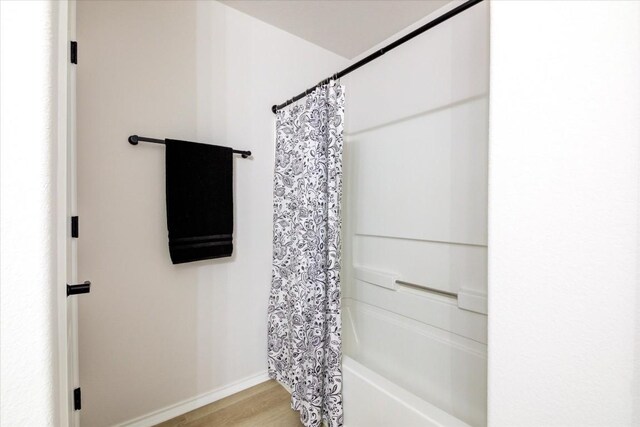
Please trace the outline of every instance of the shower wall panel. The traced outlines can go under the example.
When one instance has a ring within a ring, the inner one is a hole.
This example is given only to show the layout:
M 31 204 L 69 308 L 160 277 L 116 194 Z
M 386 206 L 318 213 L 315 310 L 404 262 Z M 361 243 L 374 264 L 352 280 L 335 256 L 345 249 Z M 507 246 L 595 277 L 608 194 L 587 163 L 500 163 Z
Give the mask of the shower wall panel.
M 474 426 L 486 426 L 487 282 L 488 66 L 488 4 L 481 3 L 373 62 L 347 78 L 347 103 L 345 141 L 344 256 L 343 286 L 345 354 L 410 392 Z

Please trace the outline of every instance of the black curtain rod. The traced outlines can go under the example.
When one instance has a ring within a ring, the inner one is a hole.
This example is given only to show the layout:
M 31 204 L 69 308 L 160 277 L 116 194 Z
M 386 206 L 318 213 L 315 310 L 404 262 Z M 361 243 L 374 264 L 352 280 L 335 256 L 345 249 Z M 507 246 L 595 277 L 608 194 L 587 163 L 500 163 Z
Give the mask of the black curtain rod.
M 408 41 L 447 20 L 453 17 L 484 0 L 469 0 L 435 19 L 418 28 L 397 40 L 382 48 L 350 66 L 334 74 L 330 77 L 321 81 L 316 85 L 279 105 L 273 105 L 271 109 L 273 113 L 301 99 L 313 91 L 316 87 L 327 83 L 331 80 L 336 80 L 363 66 L 393 49 Z
M 148 142 L 160 144 L 165 144 L 165 140 L 153 138 L 143 137 L 136 135 L 132 135 L 128 137 L 128 142 L 133 145 L 137 145 L 139 141 L 140 142 Z M 246 158 L 252 155 L 251 151 L 245 151 L 232 149 L 233 153 L 241 154 L 242 158 Z

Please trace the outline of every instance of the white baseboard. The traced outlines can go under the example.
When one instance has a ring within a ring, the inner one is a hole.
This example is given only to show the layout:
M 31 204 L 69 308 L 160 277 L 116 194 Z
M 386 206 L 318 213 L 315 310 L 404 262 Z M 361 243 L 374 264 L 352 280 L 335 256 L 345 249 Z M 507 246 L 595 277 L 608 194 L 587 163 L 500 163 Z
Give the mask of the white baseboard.
M 268 380 L 269 378 L 266 370 L 258 373 L 192 398 L 177 403 L 117 425 L 119 427 L 149 427 L 173 418 L 241 391 Z
M 292 390 L 289 386 L 282 382 L 275 379 L 289 394 L 292 394 Z

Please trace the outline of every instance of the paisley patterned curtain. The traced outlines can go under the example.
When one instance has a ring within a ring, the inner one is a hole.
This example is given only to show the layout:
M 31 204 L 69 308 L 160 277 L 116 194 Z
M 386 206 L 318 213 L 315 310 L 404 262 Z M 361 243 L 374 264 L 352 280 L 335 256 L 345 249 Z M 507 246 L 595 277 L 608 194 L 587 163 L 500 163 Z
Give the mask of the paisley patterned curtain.
M 344 87 L 334 81 L 319 87 L 302 102 L 278 111 L 276 126 L 276 157 L 274 177 L 274 221 L 272 282 L 268 310 L 268 374 L 292 390 L 292 408 L 301 412 L 301 420 L 305 426 L 319 426 L 324 418 L 331 427 L 343 425 L 342 400 L 340 278 L 340 210 L 342 186 L 342 164 L 344 104 Z

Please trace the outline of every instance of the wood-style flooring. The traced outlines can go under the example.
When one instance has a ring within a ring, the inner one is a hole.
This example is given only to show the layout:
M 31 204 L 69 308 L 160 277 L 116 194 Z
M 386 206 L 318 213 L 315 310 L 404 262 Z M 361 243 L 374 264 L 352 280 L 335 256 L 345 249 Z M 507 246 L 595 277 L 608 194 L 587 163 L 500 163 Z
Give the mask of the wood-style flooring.
M 270 380 L 250 388 L 157 425 L 156 427 L 210 427 L 214 426 L 253 427 L 298 427 L 303 426 L 299 420 L 299 413 L 290 408 L 290 395 L 277 381 Z

